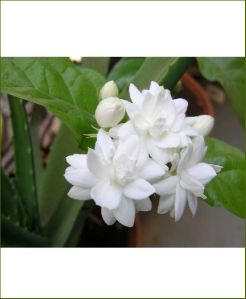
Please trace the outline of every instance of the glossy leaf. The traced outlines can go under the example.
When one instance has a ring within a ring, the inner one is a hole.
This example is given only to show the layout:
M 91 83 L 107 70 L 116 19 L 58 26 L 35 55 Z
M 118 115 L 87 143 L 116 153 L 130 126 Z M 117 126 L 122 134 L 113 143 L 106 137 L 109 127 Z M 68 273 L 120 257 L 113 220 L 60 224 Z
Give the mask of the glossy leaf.
M 222 206 L 231 212 L 240 217 L 245 218 L 245 168 L 246 164 L 245 162 L 245 158 L 241 152 L 237 149 L 232 146 L 225 143 L 219 140 L 212 138 L 207 137 L 206 142 L 208 146 L 208 151 L 205 160 L 208 163 L 215 164 L 219 165 L 223 167 L 220 173 L 207 185 L 205 189 L 205 193 L 207 197 L 206 202 L 213 206 Z
M 208 203 L 213 206 L 222 206 L 229 211 L 234 214 L 242 218 L 245 218 L 245 213 L 246 209 L 245 204 L 245 191 L 244 187 L 245 183 L 245 171 L 236 169 L 238 170 L 233 170 L 222 172 L 213 180 L 209 184 L 206 188 L 206 195 L 208 198 Z
M 34 169 L 34 162 L 31 139 L 30 135 L 29 124 L 27 118 L 25 109 L 22 101 L 11 96 L 9 96 L 9 105 L 10 109 L 13 132 L 14 153 L 15 161 L 15 178 L 17 187 L 25 207 L 27 211 L 28 217 L 30 221 L 30 229 L 39 231 L 40 227 L 36 188 L 36 181 Z
M 109 63 L 110 58 L 108 57 L 83 57 L 82 60 L 82 67 L 83 67 L 87 68 L 92 69 L 105 76 L 106 76 L 108 71 Z
M 131 82 L 136 85 L 140 89 L 150 88 L 149 87 L 151 81 L 155 81 L 162 85 L 168 89 L 173 89 L 178 81 L 182 76 L 192 61 L 192 58 L 185 58 L 187 57 L 177 58 L 172 57 L 170 58 L 163 57 L 161 58 L 156 57 L 152 58 L 146 58 L 144 62 L 135 75 L 132 79 Z M 126 86 L 121 93 L 120 96 L 125 99 L 129 98 L 128 90 L 129 86 Z
M 240 120 L 243 126 L 245 125 L 245 58 L 230 58 L 206 57 L 208 58 L 202 57 L 204 58 L 197 58 L 199 68 L 201 72 L 205 78 L 211 81 L 217 81 L 223 86 L 234 111 Z
M 119 62 L 115 64 L 108 76 L 108 80 L 114 80 L 116 83 L 120 91 L 131 83 L 133 78 L 144 62 L 146 58 L 140 57 L 131 57 L 129 58 L 125 57 L 127 58 L 122 58 Z
M 95 123 L 94 112 L 98 102 L 100 88 L 104 84 L 105 80 L 102 75 L 94 71 L 83 68 L 80 69 L 66 58 L 2 58 L 1 63 L 2 71 L 1 90 L 4 92 L 38 104 L 44 106 L 62 120 L 72 131 L 82 147 L 87 148 L 86 139 L 84 134 L 93 132 L 91 125 Z
M 215 164 L 223 166 L 223 171 L 225 171 L 237 169 L 242 169 L 242 171 L 245 167 L 245 158 L 241 151 L 233 146 L 222 141 L 218 139 L 210 137 L 206 137 L 205 140 L 206 144 L 208 148 L 207 153 L 205 157 L 205 161 L 208 163 Z
M 170 66 L 178 60 L 178 58 L 167 58 L 163 57 L 161 58 L 155 57 L 153 58 L 146 58 L 144 62 L 135 75 L 132 79 L 131 82 L 135 85 L 140 89 L 149 88 L 150 82 L 153 81 L 160 83 L 167 74 Z M 123 98 L 128 100 L 129 96 L 128 90 L 129 86 L 126 86 L 123 90 L 120 95 Z

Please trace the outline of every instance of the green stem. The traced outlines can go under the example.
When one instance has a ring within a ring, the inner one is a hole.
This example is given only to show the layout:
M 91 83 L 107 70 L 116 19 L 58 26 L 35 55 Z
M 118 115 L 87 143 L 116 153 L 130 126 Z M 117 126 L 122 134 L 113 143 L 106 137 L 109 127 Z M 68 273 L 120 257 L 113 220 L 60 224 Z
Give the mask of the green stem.
M 171 65 L 170 64 L 169 69 L 166 76 L 163 79 L 160 84 L 169 89 L 172 90 L 185 72 L 193 61 L 193 58 L 191 57 L 181 57 Z
M 19 192 L 28 214 L 30 224 L 29 229 L 40 233 L 41 229 L 40 224 L 39 213 L 39 209 L 37 199 L 36 179 L 35 174 L 33 152 L 30 133 L 29 124 L 26 113 L 25 109 L 24 104 L 21 100 L 13 96 L 9 96 L 8 99 L 11 116 L 12 127 L 13 133 L 13 138 L 15 161 L 15 176 L 16 186 Z

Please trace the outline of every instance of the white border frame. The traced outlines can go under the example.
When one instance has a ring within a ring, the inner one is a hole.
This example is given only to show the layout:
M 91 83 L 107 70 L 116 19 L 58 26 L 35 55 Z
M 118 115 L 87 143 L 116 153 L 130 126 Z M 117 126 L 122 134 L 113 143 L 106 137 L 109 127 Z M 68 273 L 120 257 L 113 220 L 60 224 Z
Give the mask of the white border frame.
M 159 2 L 155 1 L 147 2 L 71 2 L 39 2 L 1 1 L 2 20 L 1 35 L 2 39 L 1 48 L 1 56 L 245 56 L 245 30 L 244 23 L 245 17 L 244 2 L 227 1 L 193 2 Z M 45 298 L 52 297 L 66 298 L 77 297 L 102 297 L 106 298 L 119 297 L 170 297 L 195 298 L 199 297 L 216 298 L 244 298 L 245 272 L 245 253 L 243 248 L 207 249 L 203 248 L 183 249 L 171 248 L 113 249 L 1 249 L 1 275 L 2 297 L 8 298 L 13 297 L 26 298 L 41 297 Z
M 244 285 L 245 281 L 244 268 L 245 262 L 244 249 L 240 248 L 181 248 L 157 248 L 153 249 L 145 248 L 108 248 L 97 249 L 93 248 L 55 249 L 2 249 L 2 297 L 7 298 L 100 298 L 199 298 L 244 298 Z
M 245 16 L 244 1 L 163 1 L 149 1 L 145 2 L 135 1 L 61 1 L 47 1 L 43 2 L 37 1 L 1 1 L 2 17 L 2 41 L 1 50 L 2 56 L 72 56 L 76 57 L 85 56 L 221 56 L 244 56 L 245 42 L 245 31 L 244 22 Z

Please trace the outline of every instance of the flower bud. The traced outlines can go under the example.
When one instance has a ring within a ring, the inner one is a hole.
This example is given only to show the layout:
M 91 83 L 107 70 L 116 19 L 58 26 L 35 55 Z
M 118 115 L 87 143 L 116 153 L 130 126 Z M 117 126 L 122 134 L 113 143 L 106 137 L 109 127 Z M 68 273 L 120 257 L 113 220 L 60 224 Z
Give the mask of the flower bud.
M 125 114 L 125 108 L 123 104 L 122 100 L 116 97 L 109 97 L 100 101 L 96 109 L 95 113 L 95 117 L 98 124 L 103 128 L 109 128 L 117 125 L 123 118 Z
M 114 81 L 107 81 L 109 82 L 105 83 L 100 92 L 100 96 L 102 100 L 103 99 L 111 97 L 118 97 L 118 88 Z
M 81 63 L 82 61 L 82 57 L 74 56 L 73 57 L 69 57 L 69 59 L 73 62 L 77 63 Z
M 208 115 L 201 115 L 197 117 L 193 125 L 193 127 L 197 132 L 203 136 L 205 136 L 209 134 L 212 130 L 214 125 L 214 118 L 212 116 Z

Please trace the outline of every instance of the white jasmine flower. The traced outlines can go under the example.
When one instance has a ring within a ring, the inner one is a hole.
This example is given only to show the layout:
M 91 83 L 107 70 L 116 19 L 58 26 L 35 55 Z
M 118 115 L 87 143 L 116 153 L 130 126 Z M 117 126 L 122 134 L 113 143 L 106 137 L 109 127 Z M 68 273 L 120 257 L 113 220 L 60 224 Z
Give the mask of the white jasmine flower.
M 186 118 L 186 122 L 190 125 L 197 131 L 199 135 L 205 136 L 209 134 L 212 130 L 214 126 L 214 117 L 213 117 L 209 115 L 199 115 L 201 116 L 192 117 L 188 117 Z
M 102 100 L 103 99 L 111 97 L 118 97 L 118 88 L 114 81 L 109 81 L 105 83 L 102 88 L 100 92 L 100 96 Z
M 122 100 L 116 97 L 110 97 L 100 101 L 96 109 L 95 113 L 95 117 L 98 124 L 103 128 L 110 128 L 117 125 L 123 118 L 125 114 L 125 108 Z
M 134 133 L 140 136 L 152 158 L 159 162 L 162 161 L 165 163 L 170 161 L 174 148 L 187 146 L 190 141 L 190 137 L 199 135 L 185 120 L 185 114 L 188 104 L 186 100 L 180 98 L 173 100 L 169 90 L 166 90 L 155 82 L 151 82 L 150 89 L 140 92 L 132 83 L 130 86 L 129 91 L 132 102 L 124 101 L 127 113 L 129 117 L 130 121 L 118 128 L 118 137 L 126 137 Z
M 82 61 L 82 57 L 74 56 L 73 57 L 69 57 L 69 58 L 72 62 L 81 63 Z
M 194 139 L 194 143 L 189 145 L 182 150 L 180 159 L 177 167 L 176 174 L 168 177 L 155 184 L 156 193 L 160 195 L 160 199 L 158 209 L 158 213 L 166 213 L 170 211 L 172 216 L 178 221 L 182 217 L 185 207 L 187 201 L 192 214 L 195 215 L 197 207 L 197 196 L 205 199 L 204 190 L 205 185 L 212 180 L 221 169 L 220 166 L 205 163 L 201 162 L 204 157 L 206 150 L 203 137 L 198 137 Z
M 66 169 L 65 174 L 66 180 L 73 185 L 68 194 L 71 198 L 84 200 L 93 199 L 97 205 L 101 206 L 102 210 L 102 217 L 108 225 L 112 224 L 117 220 L 122 224 L 129 227 L 133 226 L 135 217 L 135 212 L 141 210 L 151 210 L 151 203 L 149 198 L 155 191 L 154 187 L 149 183 L 153 180 L 158 179 L 165 174 L 165 169 L 151 159 L 146 151 L 140 144 L 137 136 L 131 136 L 123 142 L 116 145 L 104 130 L 100 129 L 97 138 L 95 150 L 89 149 L 88 155 L 73 155 L 67 157 L 67 161 L 71 166 Z

